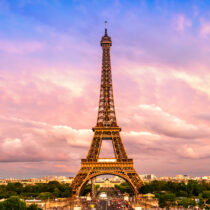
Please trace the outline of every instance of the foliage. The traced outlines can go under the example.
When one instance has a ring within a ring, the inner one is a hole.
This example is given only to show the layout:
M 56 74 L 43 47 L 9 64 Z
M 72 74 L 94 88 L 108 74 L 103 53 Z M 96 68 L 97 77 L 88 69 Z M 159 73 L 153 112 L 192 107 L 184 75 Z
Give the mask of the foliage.
M 0 185 L 0 199 L 4 198 L 8 198 L 12 196 L 18 196 L 22 198 L 29 198 L 40 197 L 44 198 L 42 193 L 49 193 L 47 194 L 49 198 L 58 197 L 71 197 L 72 195 L 72 190 L 69 184 L 62 184 L 56 181 L 52 181 L 48 183 L 38 183 L 34 185 L 28 185 L 24 186 L 20 183 L 19 182 L 15 183 L 9 183 L 5 186 L 6 185 Z M 44 194 L 45 196 L 46 198 L 46 194 Z
M 208 192 L 210 189 L 210 184 L 208 183 L 203 182 L 199 183 L 199 182 L 193 180 L 189 180 L 187 184 L 183 183 L 185 182 L 177 183 L 179 182 L 165 181 L 157 181 L 155 180 L 150 183 L 146 184 L 142 187 L 139 190 L 140 193 L 145 194 L 149 193 L 160 194 L 166 192 L 174 193 L 176 196 L 177 197 L 192 197 L 202 195 L 208 196 L 209 195 Z
M 127 182 L 124 182 L 118 185 L 115 185 L 115 188 L 119 189 L 121 193 L 125 194 L 124 193 L 132 194 L 133 193 L 132 190 Z
M 209 200 L 210 196 L 210 190 L 208 191 L 203 191 L 202 196 L 204 198 L 208 198 Z
M 21 210 L 19 209 L 24 210 L 41 210 L 41 208 L 39 208 L 35 205 L 33 204 L 27 207 L 25 202 L 21 201 L 19 197 L 17 196 L 12 196 L 6 200 L 2 202 L 0 202 L 0 210 Z
M 90 194 L 92 189 L 91 188 L 91 184 L 87 184 L 81 194 L 83 196 L 85 196 L 89 194 L 89 192 Z M 97 190 L 100 186 L 101 185 L 95 185 L 95 190 Z
M 195 206 L 196 206 L 196 201 L 194 199 L 190 198 L 185 198 L 183 199 L 182 199 L 177 202 L 179 207 L 180 206 L 181 206 L 185 208 L 191 208 Z
M 27 210 L 43 210 L 41 208 L 37 208 L 39 207 L 35 204 L 31 204 L 31 205 L 27 207 Z
M 166 193 L 161 195 L 160 195 L 158 199 L 159 203 L 159 205 L 161 208 L 165 208 L 169 209 L 170 207 L 175 206 L 176 197 L 175 194 L 171 193 Z
M 46 200 L 52 198 L 53 197 L 52 193 L 48 192 L 43 192 L 39 194 L 38 198 L 42 200 Z
M 160 207 L 164 207 L 169 208 L 169 206 L 176 204 L 185 208 L 192 207 L 197 205 L 201 208 L 206 208 L 204 200 L 209 199 L 206 203 L 210 202 L 210 183 L 202 182 L 198 182 L 193 180 L 189 180 L 188 183 L 181 182 L 181 183 L 169 181 L 157 181 L 157 180 L 146 184 L 141 188 L 139 190 L 140 193 L 144 194 L 151 193 L 155 194 L 155 197 L 158 198 Z M 199 198 L 199 201 L 196 205 L 195 198 Z M 177 200 L 177 202 L 174 201 Z
M 205 207 L 204 206 L 204 202 L 203 199 L 199 199 L 198 207 L 199 206 L 201 208 Z
M 86 196 L 87 194 L 91 193 L 91 184 L 87 184 L 81 194 L 82 196 Z

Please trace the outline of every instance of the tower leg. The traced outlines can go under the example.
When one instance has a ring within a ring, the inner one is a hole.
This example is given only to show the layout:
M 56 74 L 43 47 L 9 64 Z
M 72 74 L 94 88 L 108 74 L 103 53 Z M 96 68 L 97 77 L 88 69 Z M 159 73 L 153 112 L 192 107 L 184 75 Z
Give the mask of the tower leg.
M 91 197 L 93 200 L 96 196 L 95 189 L 95 178 L 92 178 L 91 181 Z

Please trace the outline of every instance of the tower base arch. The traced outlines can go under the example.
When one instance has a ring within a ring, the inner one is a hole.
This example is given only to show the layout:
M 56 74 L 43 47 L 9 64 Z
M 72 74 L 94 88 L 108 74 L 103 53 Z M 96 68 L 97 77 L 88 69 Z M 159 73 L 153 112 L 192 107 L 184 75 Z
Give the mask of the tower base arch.
M 83 159 L 81 164 L 81 168 L 74 179 L 72 186 L 73 193 L 77 196 L 80 196 L 85 186 L 89 180 L 98 176 L 103 175 L 115 175 L 120 177 L 126 181 L 127 181 L 133 192 L 135 196 L 139 193 L 139 189 L 143 184 L 143 182 L 135 170 L 133 166 L 133 162 L 132 159 L 127 159 L 127 161 L 123 162 L 116 162 L 112 163 L 108 162 L 90 162 L 86 159 Z

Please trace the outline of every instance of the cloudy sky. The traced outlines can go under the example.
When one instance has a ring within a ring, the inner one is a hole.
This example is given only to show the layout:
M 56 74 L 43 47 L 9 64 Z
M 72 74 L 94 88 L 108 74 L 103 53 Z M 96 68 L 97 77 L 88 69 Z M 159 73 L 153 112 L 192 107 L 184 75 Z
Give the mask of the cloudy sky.
M 115 103 L 118 123 L 122 128 L 121 136 L 129 156 L 134 159 L 135 167 L 139 174 L 153 173 L 159 176 L 186 174 L 193 176 L 210 175 L 210 18 L 210 2 L 206 0 L 150 0 L 126 1 L 112 0 L 0 0 L 0 178 L 13 177 L 39 177 L 47 175 L 74 175 L 80 167 L 80 159 L 86 157 L 93 134 L 91 129 L 96 123 L 97 109 L 99 97 L 101 62 L 101 54 L 100 39 L 104 32 L 104 21 L 108 20 L 108 33 L 112 38 L 113 44 L 111 53 Z M 111 144 L 103 144 L 103 154 L 111 154 Z

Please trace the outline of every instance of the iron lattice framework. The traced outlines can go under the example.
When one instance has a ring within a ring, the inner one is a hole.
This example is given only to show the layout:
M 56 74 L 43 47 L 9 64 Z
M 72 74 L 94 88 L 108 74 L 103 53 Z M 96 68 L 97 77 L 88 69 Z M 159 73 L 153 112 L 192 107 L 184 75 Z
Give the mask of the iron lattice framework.
M 121 128 L 117 124 L 115 112 L 113 92 L 112 84 L 111 65 L 110 52 L 110 48 L 112 44 L 111 38 L 107 34 L 107 30 L 105 27 L 105 35 L 102 37 L 101 44 L 103 52 L 102 61 L 101 85 L 100 90 L 100 96 L 98 114 L 97 123 L 95 127 L 93 128 L 94 134 L 90 148 L 88 154 L 86 158 L 81 160 L 81 168 L 74 179 L 72 184 L 72 188 L 74 193 L 79 196 L 81 192 L 84 188 L 87 182 L 92 179 L 99 175 L 108 174 L 112 174 L 120 177 L 126 180 L 129 184 L 133 190 L 134 194 L 138 194 L 138 190 L 143 184 L 141 179 L 135 170 L 133 166 L 133 159 L 129 159 L 127 155 L 126 151 L 123 145 L 120 135 Z M 115 155 L 115 159 L 100 159 L 99 157 L 101 146 L 103 140 L 111 140 L 113 145 Z

